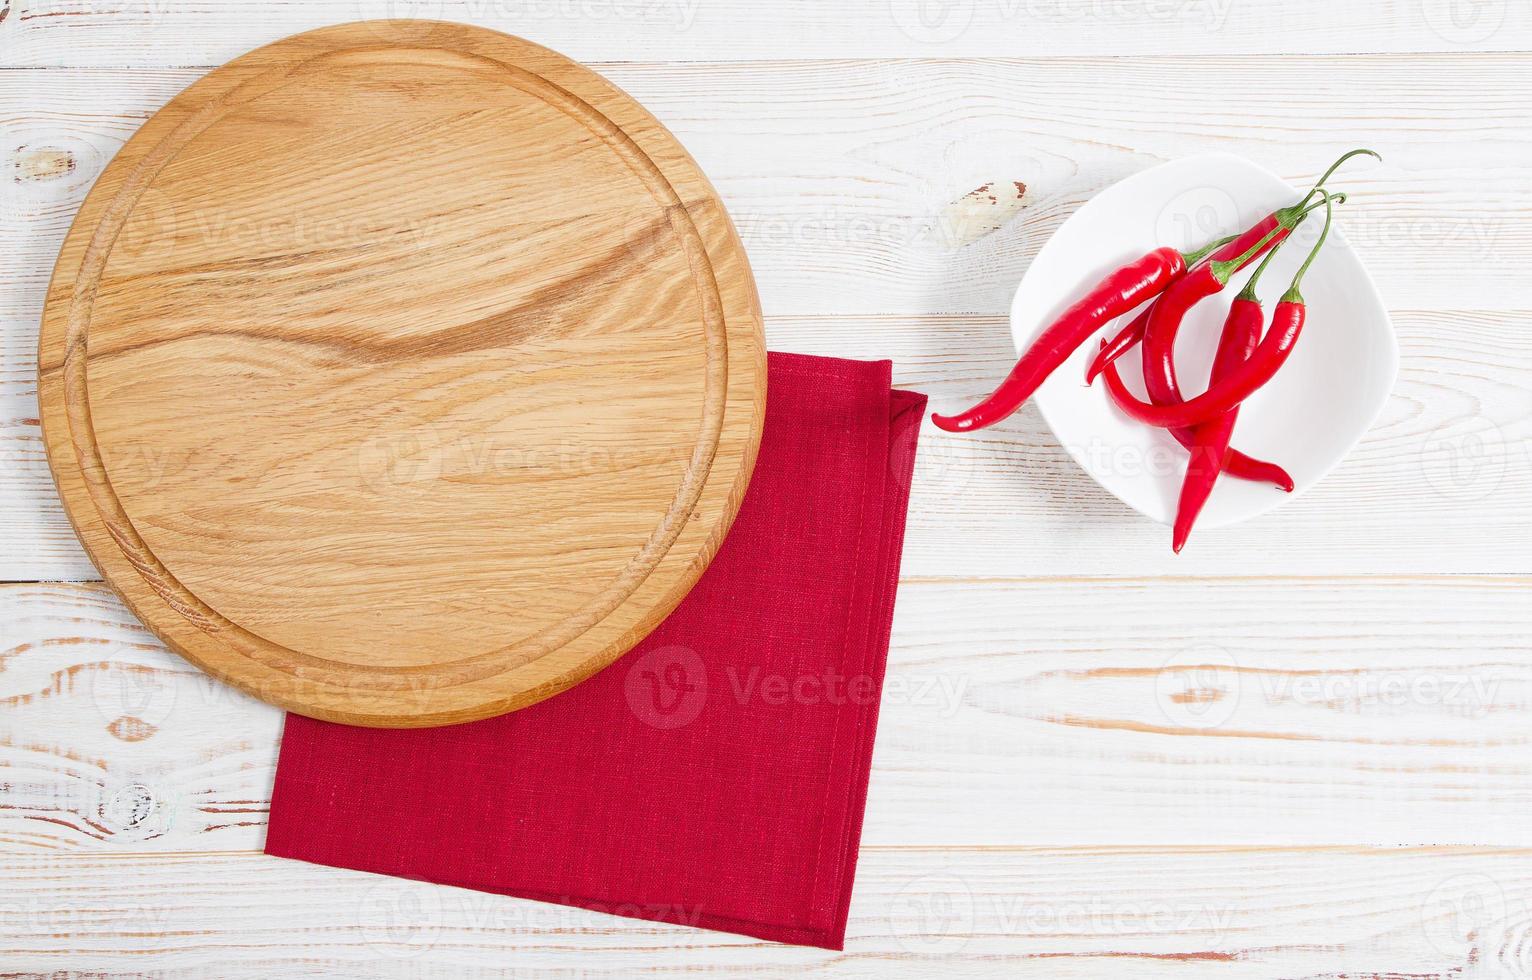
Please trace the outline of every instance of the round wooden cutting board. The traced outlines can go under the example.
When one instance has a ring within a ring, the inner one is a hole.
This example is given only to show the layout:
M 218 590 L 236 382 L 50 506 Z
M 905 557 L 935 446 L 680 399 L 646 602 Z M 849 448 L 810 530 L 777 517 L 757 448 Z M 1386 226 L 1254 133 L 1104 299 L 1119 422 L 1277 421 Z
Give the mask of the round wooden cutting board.
M 478 28 L 433 22 L 377 21 L 323 29 L 274 43 L 215 71 L 180 94 L 127 142 L 88 195 L 63 247 L 48 294 L 40 344 L 39 395 L 49 460 L 70 519 L 98 569 L 148 627 L 191 662 L 256 696 L 306 715 L 365 726 L 414 727 L 468 721 L 524 707 L 573 685 L 619 657 L 663 619 L 706 569 L 743 499 L 761 433 L 766 385 L 761 313 L 744 251 L 712 187 L 676 140 L 636 102 L 589 70 L 534 44 Z

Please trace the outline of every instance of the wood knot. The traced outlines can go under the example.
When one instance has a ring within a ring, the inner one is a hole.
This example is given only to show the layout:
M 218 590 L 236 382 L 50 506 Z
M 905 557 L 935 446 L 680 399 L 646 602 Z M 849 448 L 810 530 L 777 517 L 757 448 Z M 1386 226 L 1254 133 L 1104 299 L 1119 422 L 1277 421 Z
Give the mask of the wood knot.
M 24 146 L 17 149 L 13 163 L 13 180 L 17 183 L 43 181 L 61 178 L 75 171 L 78 165 L 75 156 L 71 151 L 56 147 L 44 147 L 32 148 Z
M 131 830 L 145 824 L 155 812 L 158 806 L 153 790 L 139 782 L 121 788 L 102 806 L 102 815 L 109 824 L 125 830 Z
M 125 742 L 133 743 L 145 740 L 157 733 L 158 729 L 155 725 L 133 715 L 124 715 L 117 718 L 107 726 L 108 733 Z

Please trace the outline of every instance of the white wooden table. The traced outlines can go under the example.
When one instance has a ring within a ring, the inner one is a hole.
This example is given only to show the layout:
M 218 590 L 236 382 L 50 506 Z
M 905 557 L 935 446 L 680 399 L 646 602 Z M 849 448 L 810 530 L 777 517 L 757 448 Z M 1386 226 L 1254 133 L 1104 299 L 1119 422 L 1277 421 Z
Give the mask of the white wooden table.
M 1532 194 L 1532 4 L 1522 0 L 874 0 L 866 4 L 740 0 L 0 0 L 0 896 L 0 973 L 65 970 L 211 975 L 458 975 L 483 971 L 813 971 L 828 975 L 1095 977 L 1516 977 L 1532 975 Z M 1008 296 L 1040 244 L 1080 203 L 1114 180 L 1170 157 L 1234 150 L 1301 184 L 1345 147 L 1375 146 L 1388 162 L 1351 170 L 1345 227 L 1392 306 L 1403 352 L 1402 375 L 1384 416 L 1346 463 L 1313 492 L 1264 520 L 1200 536 L 1174 559 L 1164 529 L 1139 519 L 1080 473 L 1030 409 L 976 438 L 924 433 L 847 951 L 837 955 L 270 859 L 261 847 L 281 715 L 206 679 L 150 638 L 97 581 L 53 495 L 39 435 L 33 376 L 37 320 L 54 255 L 84 193 L 119 144 L 186 83 L 253 46 L 312 26 L 388 14 L 462 19 L 524 35 L 593 65 L 650 107 L 689 147 L 727 199 L 755 264 L 773 349 L 895 359 L 896 380 L 951 408 L 980 393 L 1008 366 Z

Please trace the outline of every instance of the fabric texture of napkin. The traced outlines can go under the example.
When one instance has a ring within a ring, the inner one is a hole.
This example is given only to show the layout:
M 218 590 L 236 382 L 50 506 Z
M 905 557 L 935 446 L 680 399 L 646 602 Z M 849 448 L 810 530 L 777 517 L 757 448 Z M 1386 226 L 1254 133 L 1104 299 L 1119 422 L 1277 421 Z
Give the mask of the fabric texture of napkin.
M 804 945 L 842 949 L 854 877 L 917 439 L 926 396 L 890 388 L 890 364 L 770 353 L 767 412 L 757 466 L 737 520 L 708 570 L 680 606 L 645 641 L 596 676 L 544 702 L 500 718 L 436 729 L 379 731 L 288 716 L 275 781 L 266 851 L 272 855 Z

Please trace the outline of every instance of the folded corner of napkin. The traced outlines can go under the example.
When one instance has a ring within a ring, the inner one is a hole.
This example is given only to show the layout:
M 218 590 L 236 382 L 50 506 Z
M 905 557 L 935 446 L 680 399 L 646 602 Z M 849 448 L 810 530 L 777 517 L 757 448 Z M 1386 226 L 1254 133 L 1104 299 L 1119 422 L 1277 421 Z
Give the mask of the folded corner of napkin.
M 268 854 L 790 943 L 843 948 L 886 661 L 909 494 L 925 395 L 890 388 L 891 363 L 770 353 L 765 426 L 751 485 L 730 533 L 702 578 L 669 618 L 612 666 L 560 695 L 512 714 L 465 725 L 423 730 L 360 729 L 289 715 L 279 759 L 266 850 Z

